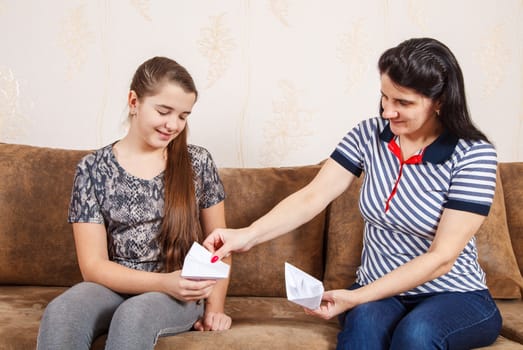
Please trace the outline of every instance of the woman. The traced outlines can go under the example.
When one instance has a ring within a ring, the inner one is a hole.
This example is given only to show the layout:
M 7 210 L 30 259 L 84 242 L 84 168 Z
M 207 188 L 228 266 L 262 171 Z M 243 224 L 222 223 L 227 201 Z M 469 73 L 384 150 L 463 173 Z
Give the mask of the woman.
M 171 335 L 190 330 L 193 326 L 197 330 L 222 330 L 230 328 L 231 318 L 224 314 L 224 303 L 228 280 L 209 280 L 197 281 L 184 279 L 180 275 L 184 258 L 193 242 L 202 242 L 206 235 L 216 228 L 225 227 L 224 204 L 224 190 L 211 156 L 204 148 L 187 144 L 187 121 L 197 97 L 197 92 L 193 80 L 184 67 L 166 57 L 154 57 L 139 66 L 132 80 L 128 97 L 130 127 L 124 138 L 84 157 L 79 163 L 76 172 L 69 210 L 69 220 L 72 224 L 79 265 L 84 281 L 74 286 L 52 301 L 45 310 L 38 335 L 38 349 L 90 349 L 92 341 L 107 331 L 106 349 L 153 349 L 159 336 Z
M 354 178 L 365 172 L 359 203 L 365 223 L 363 252 L 355 283 L 347 289 L 324 292 L 322 305 L 316 310 L 305 310 L 310 314 L 327 319 L 339 315 L 342 328 L 338 336 L 338 349 L 466 349 L 485 346 L 494 342 L 501 328 L 501 316 L 485 284 L 485 275 L 478 262 L 474 235 L 488 213 L 494 193 L 496 177 L 496 152 L 485 136 L 472 123 L 467 108 L 462 72 L 453 54 L 444 44 L 429 38 L 408 40 L 382 54 L 378 64 L 381 80 L 381 100 L 380 117 L 362 121 L 344 137 L 318 174 L 307 186 L 286 198 L 267 214 L 245 228 L 237 230 L 216 229 L 203 244 L 215 253 L 213 262 L 233 251 L 246 251 L 255 245 L 283 234 L 311 219 L 348 188 Z

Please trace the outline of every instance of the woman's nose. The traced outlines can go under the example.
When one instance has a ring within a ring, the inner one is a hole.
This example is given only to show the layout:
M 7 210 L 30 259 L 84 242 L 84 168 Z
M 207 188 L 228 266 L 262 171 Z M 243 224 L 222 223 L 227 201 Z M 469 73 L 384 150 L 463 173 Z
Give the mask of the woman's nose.
M 388 119 L 392 119 L 398 117 L 399 113 L 396 111 L 389 109 L 384 109 L 382 115 L 383 118 Z

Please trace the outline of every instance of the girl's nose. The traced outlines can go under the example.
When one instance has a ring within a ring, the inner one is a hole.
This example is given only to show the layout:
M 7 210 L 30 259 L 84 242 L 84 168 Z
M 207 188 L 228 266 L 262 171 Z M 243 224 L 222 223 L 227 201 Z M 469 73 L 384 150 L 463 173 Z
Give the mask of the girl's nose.
M 175 131 L 179 129 L 182 122 L 181 121 L 178 117 L 179 116 L 172 116 L 167 120 L 165 124 L 165 128 L 169 131 Z

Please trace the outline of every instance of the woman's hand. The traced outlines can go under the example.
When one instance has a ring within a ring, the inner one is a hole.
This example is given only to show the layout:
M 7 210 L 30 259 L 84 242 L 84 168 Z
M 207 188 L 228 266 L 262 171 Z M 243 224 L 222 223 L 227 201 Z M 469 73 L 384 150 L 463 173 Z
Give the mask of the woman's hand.
M 247 228 L 237 229 L 229 229 L 219 228 L 212 231 L 203 242 L 203 246 L 214 254 L 211 262 L 215 262 L 227 256 L 232 252 L 243 252 L 249 250 L 254 244 L 251 234 Z
M 181 301 L 188 302 L 195 301 L 208 298 L 210 295 L 217 280 L 192 280 L 181 277 L 181 269 L 173 272 L 164 274 L 164 279 L 163 288 L 165 293 Z
M 215 331 L 226 330 L 230 328 L 232 323 L 231 317 L 223 313 L 219 312 L 210 312 L 206 311 L 202 318 L 198 319 L 193 326 L 195 330 L 200 331 Z
M 328 320 L 356 306 L 358 304 L 351 300 L 351 291 L 347 290 L 332 290 L 324 293 L 322 299 L 322 303 L 318 309 L 312 310 L 304 308 L 306 314 L 312 315 L 320 318 Z

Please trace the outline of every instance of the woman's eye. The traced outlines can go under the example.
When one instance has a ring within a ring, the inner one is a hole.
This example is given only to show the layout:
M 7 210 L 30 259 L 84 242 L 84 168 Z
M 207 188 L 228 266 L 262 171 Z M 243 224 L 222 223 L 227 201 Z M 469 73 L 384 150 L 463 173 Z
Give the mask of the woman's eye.
M 169 114 L 169 112 L 159 111 L 158 112 L 160 115 L 165 116 Z

